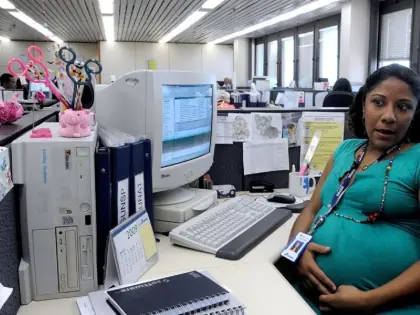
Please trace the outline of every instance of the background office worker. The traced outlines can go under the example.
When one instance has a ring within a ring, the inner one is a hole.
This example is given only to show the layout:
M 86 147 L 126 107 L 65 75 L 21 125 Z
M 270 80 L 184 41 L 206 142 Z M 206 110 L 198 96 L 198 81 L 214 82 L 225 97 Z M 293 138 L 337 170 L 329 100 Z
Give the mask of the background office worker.
M 344 141 L 338 148 L 328 163 L 310 202 L 296 221 L 291 233 L 291 238 L 299 232 L 308 232 L 316 217 L 325 216 L 335 194 L 357 158 L 364 156 L 350 182 L 350 186 L 332 212 L 315 232 L 312 241 L 308 246 L 296 266 L 298 277 L 296 288 L 316 312 L 337 310 L 340 315 L 348 311 L 358 314 L 368 311 L 377 314 L 420 314 L 420 302 L 413 300 L 420 295 L 420 211 L 419 207 L 420 169 L 420 114 L 420 79 L 411 69 L 397 65 L 392 65 L 382 68 L 369 76 L 365 84 L 359 91 L 349 112 L 355 135 L 359 138 Z M 382 160 L 375 162 L 382 155 Z
M 333 87 L 333 91 L 335 92 L 338 91 L 343 92 L 347 92 L 352 93 L 352 88 L 351 84 L 348 79 L 344 78 L 339 78 L 335 83 Z
M 15 77 L 8 73 L 5 73 L 0 76 L 0 89 L 7 89 L 5 90 L 12 89 L 16 89 L 16 86 L 17 80 Z

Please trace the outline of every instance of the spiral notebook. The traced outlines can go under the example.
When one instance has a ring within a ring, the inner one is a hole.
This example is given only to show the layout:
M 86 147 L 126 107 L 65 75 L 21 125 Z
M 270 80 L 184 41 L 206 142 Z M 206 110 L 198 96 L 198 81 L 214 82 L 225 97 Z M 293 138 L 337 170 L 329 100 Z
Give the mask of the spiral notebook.
M 89 293 L 88 297 L 84 297 L 78 298 L 78 304 L 79 310 L 81 315 L 114 315 L 118 314 L 113 307 L 109 305 L 106 301 L 107 297 L 105 291 L 98 291 L 96 292 Z M 201 315 L 209 315 L 213 314 L 224 315 L 245 315 L 245 308 L 231 293 L 228 304 L 218 307 L 211 308 L 210 310 L 198 313 Z M 80 305 L 79 301 L 88 304 L 86 305 Z
M 158 314 L 162 315 L 189 314 L 200 310 L 201 314 L 219 307 L 227 306 L 226 309 L 232 309 L 228 306 L 231 293 L 201 272 L 194 271 L 186 273 L 142 283 L 125 286 L 112 289 L 106 291 L 109 304 L 121 315 L 127 315 Z M 242 312 L 240 308 L 234 310 L 239 314 Z

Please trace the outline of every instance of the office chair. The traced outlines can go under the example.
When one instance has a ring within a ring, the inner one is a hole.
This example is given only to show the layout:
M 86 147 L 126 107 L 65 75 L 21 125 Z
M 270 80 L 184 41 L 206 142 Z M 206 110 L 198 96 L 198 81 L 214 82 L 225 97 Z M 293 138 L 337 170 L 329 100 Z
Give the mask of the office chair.
M 333 91 L 326 96 L 323 102 L 323 107 L 349 107 L 352 103 L 354 98 L 354 94 L 353 93 L 337 91 Z

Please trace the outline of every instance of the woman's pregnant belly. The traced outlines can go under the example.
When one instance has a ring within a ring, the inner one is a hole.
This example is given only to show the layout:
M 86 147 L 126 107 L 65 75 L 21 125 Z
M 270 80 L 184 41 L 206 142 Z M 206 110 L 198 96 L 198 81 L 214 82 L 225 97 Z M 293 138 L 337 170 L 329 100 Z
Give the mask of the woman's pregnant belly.
M 371 224 L 360 224 L 331 214 L 326 221 L 316 232 L 312 241 L 323 246 L 329 246 L 331 250 L 330 254 L 317 256 L 316 260 L 319 266 L 324 272 L 337 286 L 344 285 L 352 285 L 364 290 L 369 290 L 385 284 L 396 277 L 420 259 L 420 239 L 397 227 L 384 222 L 379 222 Z

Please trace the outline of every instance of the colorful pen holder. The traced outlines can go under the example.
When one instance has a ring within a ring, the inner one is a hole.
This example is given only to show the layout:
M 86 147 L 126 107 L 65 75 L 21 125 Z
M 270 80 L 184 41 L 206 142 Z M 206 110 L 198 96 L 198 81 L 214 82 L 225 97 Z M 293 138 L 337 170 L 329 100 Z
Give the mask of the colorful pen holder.
M 60 126 L 59 131 L 59 135 L 62 137 L 73 138 L 88 137 L 91 133 L 90 123 L 89 119 L 90 111 L 86 110 L 73 111 L 72 109 L 68 109 L 59 113 L 59 122 Z

